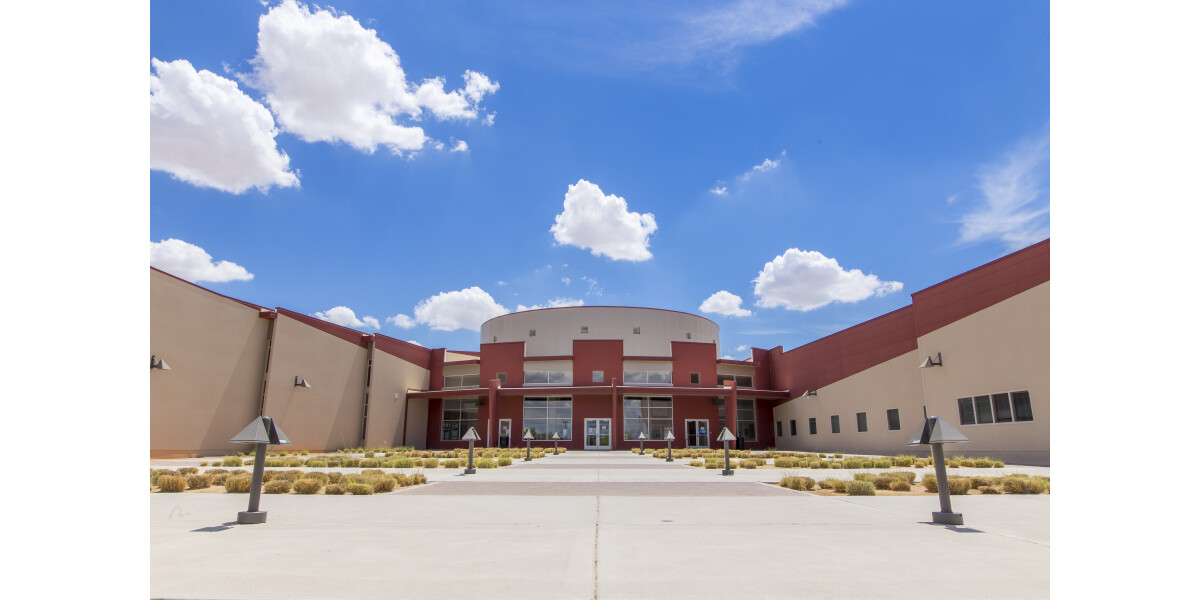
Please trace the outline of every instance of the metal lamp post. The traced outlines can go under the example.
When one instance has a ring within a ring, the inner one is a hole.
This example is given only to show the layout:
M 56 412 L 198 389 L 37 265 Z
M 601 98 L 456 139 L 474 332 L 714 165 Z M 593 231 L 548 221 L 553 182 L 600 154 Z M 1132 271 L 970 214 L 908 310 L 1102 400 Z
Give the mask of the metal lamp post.
M 640 448 L 639 455 L 644 455 L 644 442 L 646 438 L 645 433 L 641 432 L 638 437 Z
M 963 519 L 961 513 L 956 513 L 952 511 L 951 507 L 943 448 L 943 444 L 969 441 L 965 436 L 940 417 L 934 416 L 926 419 L 921 430 L 916 433 L 907 445 L 912 446 L 926 444 L 931 446 L 939 495 L 940 511 L 932 513 L 933 522 L 941 524 L 956 525 L 963 525 Z
M 725 467 L 721 474 L 724 475 L 733 475 L 734 473 L 730 467 L 729 448 L 729 441 L 736 441 L 736 436 L 733 435 L 727 427 L 722 427 L 717 440 L 724 443 L 724 449 Z
M 237 443 L 253 443 L 256 447 L 252 479 L 248 509 L 238 513 L 237 522 L 241 524 L 258 524 L 266 522 L 267 512 L 259 510 L 259 504 L 268 444 L 283 445 L 291 445 L 290 441 L 282 431 L 275 424 L 272 418 L 263 416 L 255 419 L 229 441 Z
M 533 439 L 533 435 L 531 429 L 526 429 L 523 439 L 526 441 L 527 447 L 527 453 L 524 461 L 531 461 L 531 457 L 530 454 L 531 450 L 530 445 Z
M 474 442 L 480 440 L 481 438 L 475 428 L 476 427 L 471 426 L 461 439 L 469 442 L 468 455 L 468 463 L 467 467 L 464 471 L 464 475 L 469 474 L 475 474 L 476 470 L 473 464 L 473 450 Z
M 554 455 L 557 456 L 558 452 L 558 442 L 561 438 L 559 434 L 556 432 L 551 436 L 554 441 Z
M 665 437 L 665 439 L 667 442 L 667 448 L 668 452 L 666 462 L 673 462 L 672 453 L 672 443 L 675 438 L 671 430 L 667 430 Z

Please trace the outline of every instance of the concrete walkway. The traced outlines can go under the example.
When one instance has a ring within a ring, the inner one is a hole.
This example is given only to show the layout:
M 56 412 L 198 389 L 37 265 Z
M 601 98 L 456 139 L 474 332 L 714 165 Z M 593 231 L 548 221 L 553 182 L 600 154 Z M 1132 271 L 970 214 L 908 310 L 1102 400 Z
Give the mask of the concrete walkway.
M 374 497 L 263 495 L 262 507 L 270 513 L 265 525 L 235 525 L 236 513 L 246 507 L 246 494 L 151 494 L 151 594 L 157 598 L 394 598 L 398 597 L 589 598 L 1040 598 L 1050 594 L 1049 496 L 955 496 L 954 508 L 964 514 L 964 528 L 929 524 L 936 497 L 822 497 L 766 485 L 784 470 L 737 470 L 732 477 L 625 452 L 573 452 L 463 477 L 460 470 L 424 470 L 433 483 Z M 1009 469 L 971 469 L 996 475 Z M 817 477 L 831 476 L 838 471 L 815 470 Z

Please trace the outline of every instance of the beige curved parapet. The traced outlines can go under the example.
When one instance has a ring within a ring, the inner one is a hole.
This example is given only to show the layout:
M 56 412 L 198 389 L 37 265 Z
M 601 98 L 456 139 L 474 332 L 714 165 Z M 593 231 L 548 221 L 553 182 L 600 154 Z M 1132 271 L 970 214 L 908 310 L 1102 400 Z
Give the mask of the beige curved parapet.
M 629 307 L 583 306 L 542 309 L 506 314 L 487 321 L 481 326 L 481 343 L 525 342 L 525 356 L 571 356 L 573 340 L 622 340 L 625 356 L 671 356 L 671 341 L 682 341 L 719 344 L 719 328 L 715 322 L 700 316 L 669 310 Z

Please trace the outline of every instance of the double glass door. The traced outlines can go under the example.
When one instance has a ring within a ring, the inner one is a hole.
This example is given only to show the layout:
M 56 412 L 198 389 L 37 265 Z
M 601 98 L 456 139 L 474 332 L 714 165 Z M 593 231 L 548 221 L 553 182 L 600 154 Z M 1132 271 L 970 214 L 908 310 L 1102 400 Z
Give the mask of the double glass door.
M 585 423 L 584 450 L 610 450 L 612 447 L 611 424 L 611 419 L 603 418 L 587 418 Z
M 706 448 L 710 447 L 709 442 L 708 421 L 703 419 L 689 419 L 685 421 L 685 434 L 686 446 L 690 448 Z

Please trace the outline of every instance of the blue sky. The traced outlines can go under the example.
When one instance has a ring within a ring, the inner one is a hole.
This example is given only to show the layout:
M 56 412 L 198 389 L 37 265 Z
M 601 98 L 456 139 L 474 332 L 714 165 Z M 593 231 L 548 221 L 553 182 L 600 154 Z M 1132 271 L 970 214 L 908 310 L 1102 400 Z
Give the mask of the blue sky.
M 813 1 L 738 3 L 335 2 L 330 5 L 246 1 L 150 3 L 150 262 L 218 292 L 268 306 L 279 306 L 432 347 L 477 349 L 479 321 L 521 307 L 576 304 L 649 306 L 703 314 L 722 326 L 721 355 L 748 358 L 748 347 L 794 347 L 906 305 L 910 294 L 1049 236 L 1050 15 L 1048 3 Z

